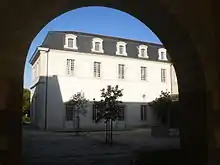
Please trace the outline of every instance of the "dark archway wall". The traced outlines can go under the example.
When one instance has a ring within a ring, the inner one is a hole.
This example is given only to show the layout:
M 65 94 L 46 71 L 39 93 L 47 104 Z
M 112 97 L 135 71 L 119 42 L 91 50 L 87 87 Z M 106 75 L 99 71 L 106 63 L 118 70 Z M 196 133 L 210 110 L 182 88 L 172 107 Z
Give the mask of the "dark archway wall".
M 1 3 L 1 21 L 0 32 L 1 36 L 0 63 L 0 86 L 1 90 L 0 95 L 0 163 L 13 165 L 21 163 L 21 112 L 20 108 L 22 99 L 21 95 L 23 83 L 23 77 L 24 65 L 29 46 L 31 42 L 39 31 L 50 21 L 61 14 L 70 10 L 86 6 L 103 6 L 115 8 L 126 12 L 136 17 L 154 31 L 164 44 L 171 56 L 176 70 L 179 84 L 180 99 L 183 109 L 181 131 L 181 145 L 185 152 L 184 157 L 188 164 L 208 164 L 220 164 L 218 149 L 220 145 L 220 131 L 219 127 L 220 121 L 220 104 L 219 73 L 220 69 L 217 42 L 217 28 L 218 18 L 214 16 L 220 12 L 215 3 L 214 7 L 211 0 L 181 0 L 177 1 L 167 0 L 150 0 L 146 1 L 138 0 L 129 2 L 125 0 L 80 0 L 76 1 L 70 0 L 61 0 L 45 1 L 41 0 L 35 1 L 24 1 L 8 0 Z

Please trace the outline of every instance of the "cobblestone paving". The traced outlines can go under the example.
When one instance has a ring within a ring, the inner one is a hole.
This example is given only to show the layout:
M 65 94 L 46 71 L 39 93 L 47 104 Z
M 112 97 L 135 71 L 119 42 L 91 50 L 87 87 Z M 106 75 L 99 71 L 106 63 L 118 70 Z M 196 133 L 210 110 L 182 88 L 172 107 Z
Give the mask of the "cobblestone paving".
M 160 149 L 175 148 L 179 148 L 179 138 L 156 138 L 150 137 L 148 132 L 144 130 L 128 131 L 120 131 L 114 132 L 113 138 L 114 142 L 114 146 L 109 146 L 104 143 L 104 132 L 81 133 L 81 136 L 75 136 L 75 133 L 53 132 L 46 132 L 34 130 L 26 130 L 26 128 L 23 132 L 23 165 L 100 165 L 123 165 L 130 165 L 134 164 L 135 159 L 135 153 L 139 150 L 151 150 Z

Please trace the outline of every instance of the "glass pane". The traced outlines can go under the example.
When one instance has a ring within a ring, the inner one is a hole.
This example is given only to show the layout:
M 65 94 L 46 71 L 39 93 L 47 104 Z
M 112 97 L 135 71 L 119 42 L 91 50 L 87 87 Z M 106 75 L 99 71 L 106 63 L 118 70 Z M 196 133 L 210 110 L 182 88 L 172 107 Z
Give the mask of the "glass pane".
M 123 54 L 123 52 L 124 46 L 120 45 L 119 48 L 119 53 L 122 54 Z
M 144 57 L 145 55 L 145 49 L 141 49 L 141 56 Z
M 74 39 L 70 38 L 68 40 L 68 47 L 73 47 L 73 40 Z
M 99 42 L 95 42 L 95 49 L 96 51 L 100 51 L 100 43 Z

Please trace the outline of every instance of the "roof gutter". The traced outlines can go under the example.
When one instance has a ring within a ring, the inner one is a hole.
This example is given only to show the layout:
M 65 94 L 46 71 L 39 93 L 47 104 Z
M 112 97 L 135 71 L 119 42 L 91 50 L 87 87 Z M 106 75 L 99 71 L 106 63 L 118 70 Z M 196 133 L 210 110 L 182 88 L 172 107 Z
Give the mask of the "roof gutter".
M 30 64 L 32 64 L 32 62 L 37 55 L 39 51 L 49 51 L 49 48 L 41 47 L 37 47 L 34 52 L 34 53 L 31 57 L 29 61 Z

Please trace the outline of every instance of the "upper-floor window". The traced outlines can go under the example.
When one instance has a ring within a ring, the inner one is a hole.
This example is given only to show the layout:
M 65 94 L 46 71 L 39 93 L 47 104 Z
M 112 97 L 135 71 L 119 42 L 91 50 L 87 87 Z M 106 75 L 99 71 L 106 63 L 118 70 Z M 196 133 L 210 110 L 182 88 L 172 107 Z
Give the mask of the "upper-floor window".
M 168 60 L 167 57 L 167 50 L 165 48 L 161 48 L 159 49 L 158 50 L 158 56 L 159 54 L 158 60 L 162 60 L 167 61 Z
M 100 38 L 93 38 L 92 43 L 92 51 L 95 52 L 104 53 L 103 46 L 103 40 Z
M 101 73 L 101 63 L 99 62 L 94 62 L 94 77 L 100 77 L 101 76 L 100 71 Z
M 144 45 L 140 45 L 138 48 L 138 57 L 144 58 L 148 58 L 148 46 Z
M 127 44 L 125 42 L 119 41 L 118 43 L 117 41 L 116 50 L 117 48 L 116 53 L 118 55 L 122 55 L 127 56 L 126 47 Z
M 125 75 L 125 65 L 123 64 L 119 64 L 118 67 L 118 78 L 120 79 L 124 79 L 125 78 L 124 73 Z
M 76 36 L 72 34 L 66 34 L 65 37 L 65 41 L 64 48 L 73 49 L 78 49 L 77 44 L 77 36 Z
M 147 80 L 147 67 L 141 67 L 141 80 Z
M 166 69 L 163 69 L 162 67 L 161 72 L 161 82 L 166 82 Z
M 68 76 L 69 75 L 73 75 L 74 73 L 74 60 L 72 59 L 67 59 L 66 63 L 67 71 Z

